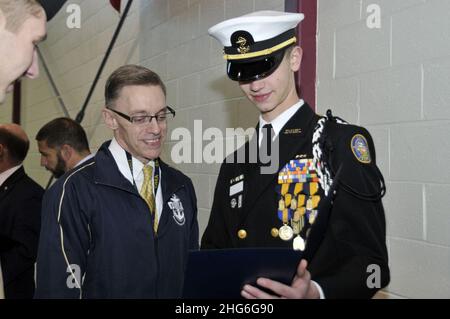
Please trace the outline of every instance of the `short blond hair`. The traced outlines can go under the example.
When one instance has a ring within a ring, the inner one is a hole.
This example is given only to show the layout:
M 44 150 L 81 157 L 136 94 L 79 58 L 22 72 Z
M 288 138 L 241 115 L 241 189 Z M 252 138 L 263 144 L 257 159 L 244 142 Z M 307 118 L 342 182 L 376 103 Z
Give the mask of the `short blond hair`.
M 6 29 L 10 31 L 15 32 L 20 28 L 27 18 L 31 15 L 38 17 L 41 17 L 44 12 L 44 10 L 38 1 L 34 0 L 0 0 L 0 9 L 5 17 L 6 19 Z

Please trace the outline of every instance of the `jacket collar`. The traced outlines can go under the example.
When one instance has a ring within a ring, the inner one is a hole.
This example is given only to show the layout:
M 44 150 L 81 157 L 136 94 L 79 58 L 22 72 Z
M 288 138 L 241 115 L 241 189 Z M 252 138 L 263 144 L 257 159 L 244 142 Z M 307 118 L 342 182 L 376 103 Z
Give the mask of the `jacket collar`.
M 96 162 L 96 169 L 94 175 L 94 179 L 95 183 L 103 184 L 121 189 L 139 195 L 138 193 L 131 183 L 121 174 L 112 154 L 109 150 L 109 145 L 111 141 L 106 141 L 100 148 L 94 158 Z M 161 188 L 163 196 L 163 202 L 165 203 L 176 190 L 183 186 L 174 172 L 169 166 L 160 159 L 159 158 L 161 173 Z

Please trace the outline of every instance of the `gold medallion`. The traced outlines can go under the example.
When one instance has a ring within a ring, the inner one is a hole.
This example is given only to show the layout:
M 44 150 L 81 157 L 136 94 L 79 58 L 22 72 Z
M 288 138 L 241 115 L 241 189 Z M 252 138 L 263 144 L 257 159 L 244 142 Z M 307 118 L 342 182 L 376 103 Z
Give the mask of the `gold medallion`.
M 289 226 L 285 224 L 281 228 L 280 226 L 279 232 L 279 236 L 282 240 L 287 241 L 291 240 L 293 237 L 293 229 Z

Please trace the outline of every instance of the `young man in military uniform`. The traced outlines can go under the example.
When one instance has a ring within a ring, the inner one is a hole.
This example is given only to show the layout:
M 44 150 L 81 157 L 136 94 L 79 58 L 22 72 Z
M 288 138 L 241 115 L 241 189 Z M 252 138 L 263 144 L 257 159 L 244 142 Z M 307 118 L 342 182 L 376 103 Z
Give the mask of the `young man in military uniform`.
M 222 164 L 215 191 L 214 200 L 209 222 L 202 239 L 202 248 L 289 247 L 304 251 L 304 258 L 299 264 L 291 286 L 265 278 L 258 278 L 257 286 L 245 285 L 240 293 L 246 298 L 369 298 L 389 282 L 388 256 L 385 241 L 385 218 L 381 199 L 385 191 L 383 178 L 376 165 L 373 141 L 366 129 L 348 124 L 328 113 L 326 117 L 318 116 L 296 93 L 294 73 L 299 70 L 303 51 L 296 44 L 295 26 L 304 18 L 303 14 L 268 11 L 261 11 L 222 22 L 209 29 L 209 34 L 223 44 L 228 77 L 237 82 L 247 97 L 261 111 L 255 138 L 235 153 Z M 251 156 L 240 162 L 238 153 L 252 154 L 252 144 L 258 145 L 258 161 L 252 163 Z M 370 269 L 375 265 L 380 271 L 378 284 L 370 284 Z M 274 173 L 263 173 L 268 164 L 267 159 L 278 168 Z

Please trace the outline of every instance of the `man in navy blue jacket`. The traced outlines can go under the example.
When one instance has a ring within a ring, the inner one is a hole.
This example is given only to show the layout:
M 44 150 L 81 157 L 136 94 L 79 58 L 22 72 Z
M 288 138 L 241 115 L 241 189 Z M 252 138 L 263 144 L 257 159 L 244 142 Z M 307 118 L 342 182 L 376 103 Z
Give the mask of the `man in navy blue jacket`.
M 37 264 L 36 298 L 181 298 L 184 272 L 189 249 L 198 249 L 198 230 L 196 196 L 191 180 L 180 172 L 164 163 L 159 158 L 167 129 L 167 121 L 176 114 L 166 103 L 166 89 L 158 75 L 144 67 L 129 65 L 118 68 L 107 80 L 105 91 L 106 105 L 103 114 L 106 125 L 114 131 L 114 138 L 102 145 L 95 157 L 63 175 L 47 192 L 43 200 L 42 225 Z

